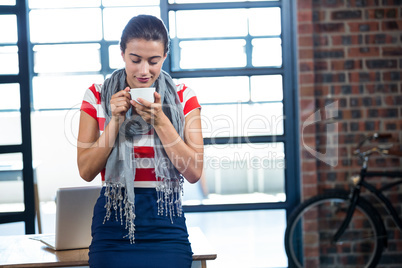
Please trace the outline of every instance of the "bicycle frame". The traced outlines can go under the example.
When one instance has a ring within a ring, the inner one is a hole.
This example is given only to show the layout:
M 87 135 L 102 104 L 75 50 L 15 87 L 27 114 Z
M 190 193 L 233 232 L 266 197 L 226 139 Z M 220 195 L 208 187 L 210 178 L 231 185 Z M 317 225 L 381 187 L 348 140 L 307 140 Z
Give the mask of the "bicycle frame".
M 364 179 L 362 182 L 362 186 L 369 190 L 385 207 L 388 213 L 391 215 L 399 229 L 402 230 L 402 220 L 398 214 L 395 208 L 392 204 L 391 202 L 382 192 L 397 185 L 402 184 L 402 179 L 392 183 L 389 183 L 378 189 L 371 184 L 367 182 Z M 381 176 L 393 178 L 402 178 L 402 172 L 367 172 L 363 175 L 366 177 L 374 177 Z
M 334 236 L 332 240 L 333 242 L 337 242 L 340 238 L 346 229 L 350 222 L 356 207 L 357 202 L 360 197 L 360 191 L 361 187 L 364 187 L 370 191 L 385 207 L 388 213 L 390 214 L 400 230 L 402 230 L 402 220 L 398 215 L 396 210 L 390 201 L 382 192 L 396 185 L 402 184 L 402 179 L 392 183 L 387 184 L 379 189 L 364 180 L 367 177 L 376 177 L 380 176 L 394 178 L 402 178 L 402 172 L 367 172 L 367 165 L 363 165 L 363 168 L 361 169 L 359 182 L 352 189 L 350 198 L 351 200 L 351 204 L 348 209 L 347 214 L 345 219 Z

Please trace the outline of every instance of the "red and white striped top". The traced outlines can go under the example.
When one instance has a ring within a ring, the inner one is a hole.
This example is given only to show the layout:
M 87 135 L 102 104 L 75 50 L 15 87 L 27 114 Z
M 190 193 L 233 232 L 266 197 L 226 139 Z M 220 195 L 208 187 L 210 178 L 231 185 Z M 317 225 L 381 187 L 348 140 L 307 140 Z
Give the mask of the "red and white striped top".
M 156 178 L 155 179 L 154 158 L 154 141 L 153 130 L 148 133 L 143 135 L 139 135 L 134 138 L 134 147 L 136 166 L 135 187 L 146 187 L 155 186 Z M 99 84 L 93 84 L 86 92 L 80 109 L 85 112 L 95 119 L 98 123 L 100 134 L 103 133 L 105 125 L 105 117 L 101 102 L 101 90 L 102 86 Z M 183 84 L 179 84 L 177 87 L 177 92 L 180 100 L 183 106 L 184 115 L 187 116 L 192 111 L 201 107 L 193 90 L 187 87 Z M 105 181 L 105 169 L 101 173 L 102 181 Z

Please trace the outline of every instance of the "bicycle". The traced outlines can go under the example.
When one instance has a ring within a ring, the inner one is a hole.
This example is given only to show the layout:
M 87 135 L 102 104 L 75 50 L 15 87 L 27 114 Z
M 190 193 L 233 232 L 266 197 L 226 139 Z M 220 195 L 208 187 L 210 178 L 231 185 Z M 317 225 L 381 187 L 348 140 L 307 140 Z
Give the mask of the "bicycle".
M 360 267 L 371 268 L 377 265 L 381 257 L 384 247 L 387 247 L 387 231 L 380 213 L 367 198 L 361 196 L 361 189 L 365 188 L 382 203 L 395 222 L 398 228 L 402 231 L 402 219 L 398 215 L 396 209 L 392 204 L 389 199 L 384 196 L 384 191 L 402 183 L 402 172 L 372 172 L 367 171 L 369 156 L 375 153 L 379 153 L 383 155 L 399 155 L 399 153 L 389 151 L 390 146 L 377 145 L 364 152 L 361 148 L 366 142 L 376 140 L 380 138 L 389 138 L 391 135 L 376 133 L 366 137 L 360 142 L 354 152 L 362 161 L 360 174 L 351 177 L 351 187 L 349 192 L 341 189 L 333 189 L 313 197 L 300 204 L 290 215 L 285 233 L 285 248 L 289 262 L 289 267 L 315 267 L 345 267 L 356 268 Z M 366 177 L 376 177 L 378 176 L 396 178 L 397 180 L 378 188 L 366 181 Z

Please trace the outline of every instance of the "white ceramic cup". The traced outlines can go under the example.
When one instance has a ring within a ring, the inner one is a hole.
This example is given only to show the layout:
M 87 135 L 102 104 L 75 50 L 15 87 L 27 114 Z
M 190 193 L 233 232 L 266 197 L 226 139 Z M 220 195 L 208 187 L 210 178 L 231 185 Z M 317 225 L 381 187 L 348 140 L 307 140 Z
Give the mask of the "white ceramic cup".
M 151 87 L 149 88 L 134 88 L 130 89 L 131 99 L 137 101 L 135 102 L 140 103 L 136 100 L 139 98 L 141 98 L 148 101 L 152 103 L 154 102 L 154 97 L 155 87 Z

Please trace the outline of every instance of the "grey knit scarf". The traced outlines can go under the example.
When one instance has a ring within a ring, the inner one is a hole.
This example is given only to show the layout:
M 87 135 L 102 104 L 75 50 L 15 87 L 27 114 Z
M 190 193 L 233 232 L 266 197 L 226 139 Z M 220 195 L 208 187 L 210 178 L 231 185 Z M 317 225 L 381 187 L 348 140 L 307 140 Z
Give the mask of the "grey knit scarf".
M 126 118 L 120 129 L 113 148 L 106 163 L 105 172 L 105 178 L 106 186 L 105 195 L 107 200 L 105 205 L 106 211 L 104 222 L 110 219 L 112 210 L 115 210 L 116 221 L 119 213 L 122 225 L 125 217 L 126 230 L 128 228 L 128 237 L 131 243 L 134 243 L 135 223 L 135 210 L 134 181 L 136 169 L 135 155 L 133 141 L 134 136 L 148 133 L 153 127 L 144 121 L 139 115 L 133 114 L 131 108 L 126 114 Z M 182 216 L 181 195 L 182 193 L 183 177 L 173 165 L 166 153 L 156 132 L 154 132 L 154 151 L 155 173 L 157 180 L 157 184 L 156 188 L 157 196 L 158 215 L 170 216 L 172 222 L 175 215 Z M 154 85 L 157 92 L 161 95 L 162 109 L 167 116 L 182 139 L 183 139 L 184 119 L 183 108 L 178 96 L 175 85 L 169 75 L 162 70 Z M 105 126 L 110 122 L 111 118 L 110 100 L 112 95 L 122 90 L 127 86 L 125 69 L 119 69 L 114 72 L 111 77 L 105 80 L 101 90 L 101 98 L 106 120 Z

